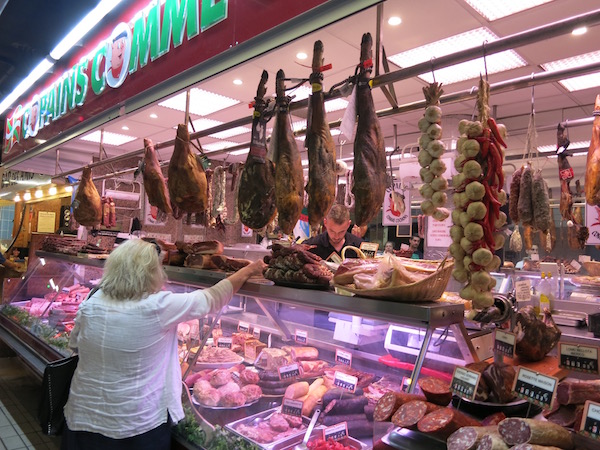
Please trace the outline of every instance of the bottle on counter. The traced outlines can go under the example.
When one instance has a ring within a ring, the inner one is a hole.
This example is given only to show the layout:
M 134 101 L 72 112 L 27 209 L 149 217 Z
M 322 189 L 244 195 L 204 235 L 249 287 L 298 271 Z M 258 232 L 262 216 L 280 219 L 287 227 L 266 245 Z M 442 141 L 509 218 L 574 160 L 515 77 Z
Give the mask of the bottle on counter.
M 539 304 L 536 311 L 538 315 L 543 313 L 545 309 L 551 310 L 552 305 L 554 300 L 553 287 L 549 279 L 547 279 L 543 271 L 541 274 L 541 279 L 540 283 L 538 287 L 539 295 Z

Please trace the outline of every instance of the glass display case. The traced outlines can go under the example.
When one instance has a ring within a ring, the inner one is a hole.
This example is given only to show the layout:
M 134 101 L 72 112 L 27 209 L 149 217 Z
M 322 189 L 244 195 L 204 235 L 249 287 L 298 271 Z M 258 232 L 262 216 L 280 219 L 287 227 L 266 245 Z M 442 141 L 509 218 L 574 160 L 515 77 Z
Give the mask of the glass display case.
M 276 286 L 265 280 L 246 283 L 230 303 L 219 313 L 180 327 L 180 354 L 184 376 L 191 389 L 202 370 L 214 368 L 220 365 L 198 364 L 197 357 L 205 346 L 231 347 L 232 339 L 221 341 L 221 337 L 243 336 L 255 343 L 240 350 L 238 365 L 254 369 L 257 357 L 264 348 L 273 349 L 314 348 L 317 356 L 308 358 L 309 364 L 302 361 L 300 373 L 314 371 L 306 381 L 312 383 L 317 378 L 350 364 L 352 370 L 346 371 L 367 384 L 380 380 L 405 386 L 408 391 L 414 390 L 420 375 L 430 375 L 449 380 L 455 366 L 485 358 L 491 353 L 491 342 L 478 342 L 481 332 L 469 334 L 463 323 L 464 307 L 461 303 L 428 302 L 424 303 L 404 303 L 360 298 L 337 294 L 330 290 L 311 290 Z M 30 267 L 13 296 L 5 301 L 0 312 L 0 337 L 16 350 L 40 375 L 46 363 L 69 354 L 66 344 L 78 305 L 101 277 L 103 260 L 38 251 L 39 260 Z M 224 427 L 235 421 L 281 405 L 283 393 L 275 389 L 252 404 L 239 408 L 208 408 L 195 401 L 190 388 L 187 398 L 195 417 L 210 424 Z M 164 266 L 169 282 L 166 288 L 175 292 L 185 292 L 212 284 L 225 277 L 226 273 L 181 267 Z M 290 364 L 300 363 L 299 359 L 290 359 Z M 274 378 L 268 386 L 279 385 Z

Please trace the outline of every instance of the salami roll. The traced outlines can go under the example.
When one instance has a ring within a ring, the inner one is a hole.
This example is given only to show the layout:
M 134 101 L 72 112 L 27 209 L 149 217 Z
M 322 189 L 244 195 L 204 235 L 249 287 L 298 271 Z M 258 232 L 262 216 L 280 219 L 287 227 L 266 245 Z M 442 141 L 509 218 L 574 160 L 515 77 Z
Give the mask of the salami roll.
M 420 387 L 428 401 L 442 406 L 446 406 L 452 401 L 452 394 L 449 383 L 433 377 L 418 379 L 419 388 Z
M 498 424 L 498 430 L 504 441 L 510 445 L 514 445 L 526 443 L 551 446 L 549 445 L 553 445 L 563 449 L 572 449 L 574 446 L 572 433 L 561 426 L 551 422 L 532 419 L 516 418 L 507 418 Z
M 286 388 L 287 387 L 273 388 L 269 388 L 260 386 L 264 395 L 275 395 L 279 396 L 279 395 L 283 396 L 285 394 Z
M 285 390 L 289 385 L 293 383 L 294 380 L 279 380 L 275 381 L 259 380 L 258 385 L 264 388 L 283 388 L 285 393 Z
M 369 404 L 367 404 L 364 408 L 364 413 L 367 419 L 372 422 L 374 419 L 374 413 L 375 405 Z
M 522 167 L 513 172 L 512 179 L 510 186 L 509 199 L 509 216 L 512 221 L 516 224 L 519 220 L 518 209 L 518 204 L 520 187 L 520 183 L 522 172 Z
M 386 393 L 377 401 L 373 417 L 375 421 L 388 421 L 402 404 L 412 400 L 425 400 L 425 397 L 420 395 L 389 391 Z
M 368 399 L 363 396 L 359 396 L 349 399 L 338 399 L 330 401 L 322 412 L 326 415 L 332 414 L 332 415 L 360 413 L 364 414 L 364 408 L 368 403 Z
M 508 450 L 509 446 L 505 443 L 502 437 L 496 433 L 492 433 L 486 435 L 482 437 L 477 447 L 477 450 Z
M 368 420 L 364 414 L 345 414 L 335 415 L 329 414 L 323 417 L 322 418 L 322 424 L 325 426 L 331 426 L 343 422 L 357 421 L 364 420 Z
M 261 370 L 257 372 L 260 379 L 260 380 L 265 381 L 280 381 L 279 375 L 278 371 L 268 370 Z
M 495 426 L 469 427 L 463 427 L 457 430 L 449 436 L 446 443 L 448 450 L 475 450 L 481 439 L 486 435 L 490 433 L 497 433 L 497 427 Z
M 360 388 L 356 389 L 355 393 L 350 393 L 349 391 L 339 388 L 334 388 L 328 390 L 323 397 L 322 401 L 324 406 L 327 406 L 332 400 L 349 399 L 354 399 L 352 398 L 363 396 L 364 391 Z
M 428 406 L 427 402 L 415 400 L 402 404 L 393 415 L 391 420 L 394 425 L 398 427 L 414 429 L 419 421 L 427 414 Z
M 546 446 L 531 444 L 520 444 L 515 446 L 510 450 L 561 450 L 557 447 L 551 446 Z
M 445 440 L 454 432 L 458 429 L 465 426 L 477 426 L 480 424 L 475 420 L 455 410 L 448 408 L 442 408 L 425 415 L 418 423 L 417 426 L 418 430 L 424 433 L 428 433 Z

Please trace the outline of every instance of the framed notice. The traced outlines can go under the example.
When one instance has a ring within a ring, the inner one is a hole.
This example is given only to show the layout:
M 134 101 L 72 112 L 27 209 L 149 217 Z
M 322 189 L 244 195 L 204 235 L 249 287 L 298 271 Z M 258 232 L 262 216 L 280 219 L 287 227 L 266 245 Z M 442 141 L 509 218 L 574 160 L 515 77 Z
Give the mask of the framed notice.
M 407 225 L 397 225 L 396 228 L 396 237 L 411 237 L 412 235 L 412 222 Z
M 56 212 L 40 211 L 38 214 L 38 222 L 37 231 L 41 233 L 55 233 L 55 222 Z

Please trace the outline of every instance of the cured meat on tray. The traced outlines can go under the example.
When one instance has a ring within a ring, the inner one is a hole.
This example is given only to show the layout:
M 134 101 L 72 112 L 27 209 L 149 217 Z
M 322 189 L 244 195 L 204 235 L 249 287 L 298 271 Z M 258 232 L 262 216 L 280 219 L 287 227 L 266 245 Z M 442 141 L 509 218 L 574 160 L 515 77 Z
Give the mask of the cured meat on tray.
M 289 247 L 285 247 L 279 244 L 273 244 L 272 251 L 272 255 L 264 257 L 264 262 L 269 265 L 264 272 L 264 277 L 275 282 L 285 282 L 310 284 L 328 286 L 332 277 L 331 273 L 325 266 L 321 264 L 321 258 L 309 251 L 307 246 L 303 245 L 296 245 Z

